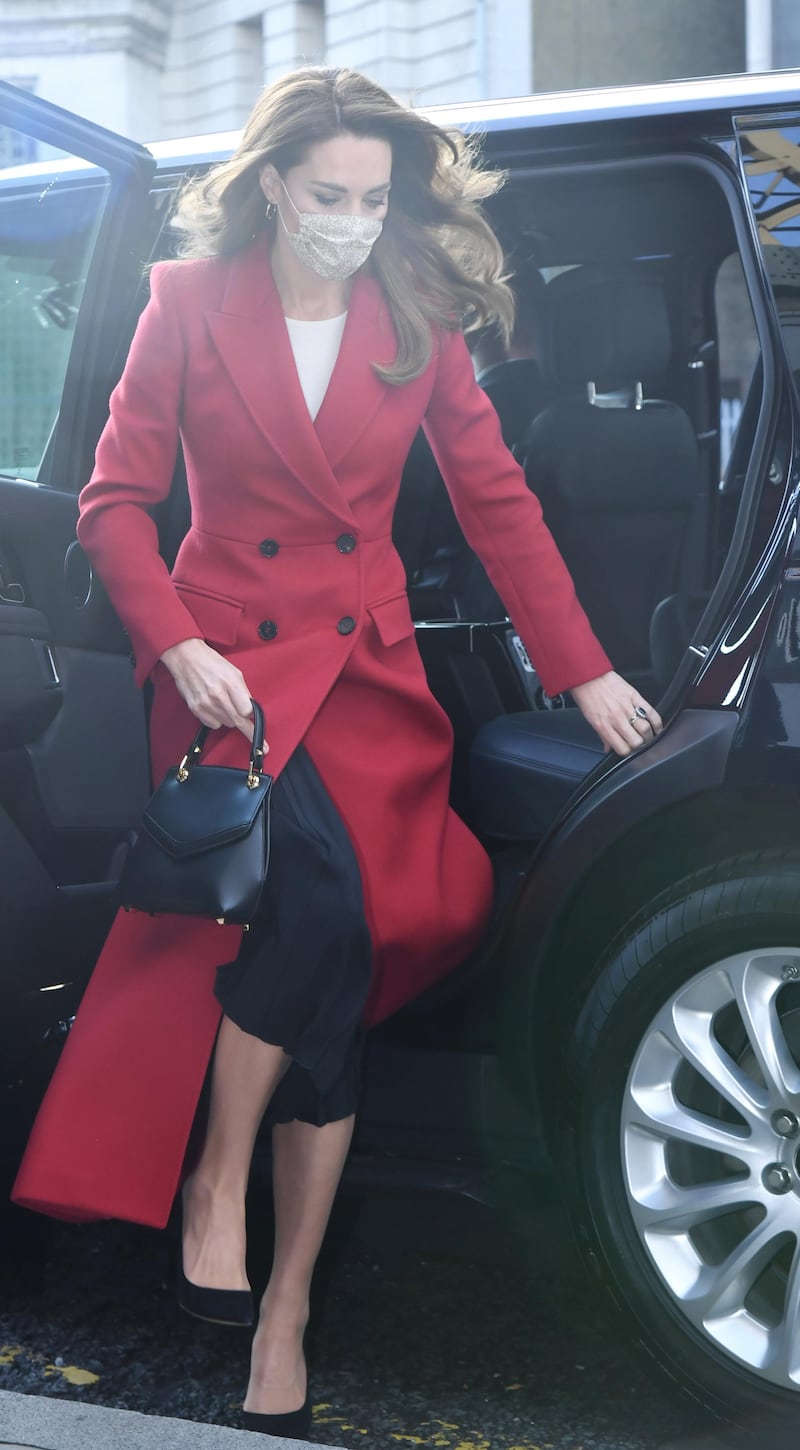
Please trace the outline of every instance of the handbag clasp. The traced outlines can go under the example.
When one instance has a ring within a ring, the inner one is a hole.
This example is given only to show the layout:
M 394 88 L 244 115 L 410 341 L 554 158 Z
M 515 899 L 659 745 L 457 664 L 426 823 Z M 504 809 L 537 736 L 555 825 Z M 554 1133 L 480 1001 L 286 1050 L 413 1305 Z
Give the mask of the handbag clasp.
M 247 788 L 254 789 L 258 787 L 261 773 L 264 752 L 262 747 L 257 747 L 254 743 L 250 761 L 248 774 L 246 780 Z
M 189 759 L 190 755 L 194 758 L 192 763 L 195 763 L 196 759 L 201 754 L 203 741 L 199 736 L 195 740 L 187 753 L 183 758 L 176 772 L 176 778 L 179 783 L 183 783 L 189 778 Z

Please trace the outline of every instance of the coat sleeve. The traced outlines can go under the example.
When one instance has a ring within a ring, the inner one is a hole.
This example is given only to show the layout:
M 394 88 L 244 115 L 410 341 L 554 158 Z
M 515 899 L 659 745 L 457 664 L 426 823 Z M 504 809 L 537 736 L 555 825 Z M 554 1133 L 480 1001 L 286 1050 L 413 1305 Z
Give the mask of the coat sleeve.
M 496 411 L 475 380 L 471 359 L 461 331 L 442 333 L 433 390 L 423 425 L 466 539 L 480 559 L 529 652 L 547 694 L 554 695 L 603 674 L 612 668 L 577 598 L 572 579 L 544 520 L 538 498 L 527 488 L 524 473 L 503 442 Z
M 111 397 L 109 418 L 99 441 L 92 477 L 81 493 L 77 534 L 131 639 L 135 657 L 137 682 L 141 685 L 165 650 L 184 638 L 200 637 L 196 622 L 178 596 L 159 550 L 157 529 L 150 510 L 169 495 L 177 452 L 185 360 L 185 347 L 170 274 L 175 264 L 159 263 L 151 271 L 151 298 L 141 315 L 122 376 Z

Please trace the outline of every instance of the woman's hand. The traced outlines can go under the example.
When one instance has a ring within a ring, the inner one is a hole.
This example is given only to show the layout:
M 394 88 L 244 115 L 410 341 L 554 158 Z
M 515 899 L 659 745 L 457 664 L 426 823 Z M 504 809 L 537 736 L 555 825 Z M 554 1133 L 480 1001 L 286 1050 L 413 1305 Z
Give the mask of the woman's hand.
M 251 741 L 253 712 L 250 695 L 241 671 L 200 638 L 187 638 L 170 647 L 162 654 L 161 659 L 173 677 L 179 693 L 192 712 L 201 723 L 212 728 L 226 727 L 238 729 Z
M 654 739 L 663 730 L 663 723 L 657 712 L 637 691 L 615 672 L 610 672 L 571 689 L 570 693 L 584 716 L 600 737 L 605 749 L 623 756 Z

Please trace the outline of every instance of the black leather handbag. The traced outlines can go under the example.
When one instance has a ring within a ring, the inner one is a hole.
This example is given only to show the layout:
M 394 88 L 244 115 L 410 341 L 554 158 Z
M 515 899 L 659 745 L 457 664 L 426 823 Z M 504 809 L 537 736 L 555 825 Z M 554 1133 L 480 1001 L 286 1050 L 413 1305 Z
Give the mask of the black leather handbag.
M 213 918 L 221 924 L 249 924 L 256 910 L 268 870 L 270 843 L 270 808 L 272 777 L 263 773 L 264 714 L 259 704 L 253 700 L 253 737 L 248 769 L 197 764 L 210 729 L 201 727 L 180 766 L 170 768 L 147 806 L 124 863 L 119 888 L 120 901 L 127 909 Z

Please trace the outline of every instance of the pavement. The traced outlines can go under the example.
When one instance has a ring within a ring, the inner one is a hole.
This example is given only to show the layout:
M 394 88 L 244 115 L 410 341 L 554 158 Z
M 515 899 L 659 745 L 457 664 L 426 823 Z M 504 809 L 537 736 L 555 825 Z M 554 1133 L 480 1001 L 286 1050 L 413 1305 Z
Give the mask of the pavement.
M 4 1450 L 301 1450 L 310 1443 L 180 1419 L 166 1418 L 42 1396 L 0 1392 L 0 1447 Z M 343 1450 L 335 1446 L 322 1446 L 317 1442 L 309 1450 Z
M 698 1411 L 645 1372 L 599 1290 L 577 1261 L 561 1215 L 539 1187 L 526 1184 L 491 1207 L 451 1195 L 393 1191 L 340 1195 L 331 1244 L 319 1283 L 308 1353 L 315 1413 L 306 1441 L 335 1450 L 666 1450 L 729 1450 L 731 1445 L 683 1443 L 679 1437 L 700 1432 Z M 20 1212 L 14 1225 L 0 1223 L 0 1441 L 41 1450 L 195 1450 L 277 1450 L 274 1442 L 233 1430 L 247 1381 L 250 1334 L 202 1323 L 178 1312 L 165 1266 L 163 1234 L 117 1221 L 74 1225 Z M 266 1197 L 258 1193 L 251 1201 L 249 1270 L 256 1294 L 266 1280 L 271 1240 Z M 75 1423 L 31 1421 L 47 1407 L 84 1416 L 72 1441 L 64 1438 Z M 800 1450 L 800 1436 L 786 1442 L 763 1438 L 757 1450 Z M 9 1405 L 21 1403 L 26 1417 L 11 1422 Z

